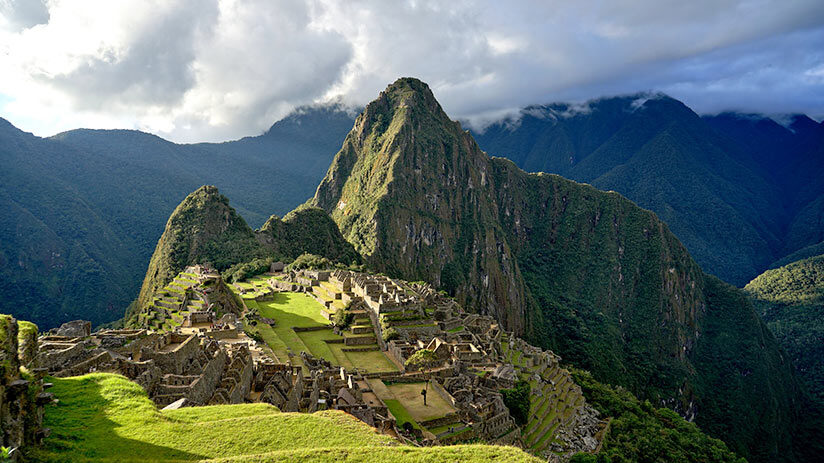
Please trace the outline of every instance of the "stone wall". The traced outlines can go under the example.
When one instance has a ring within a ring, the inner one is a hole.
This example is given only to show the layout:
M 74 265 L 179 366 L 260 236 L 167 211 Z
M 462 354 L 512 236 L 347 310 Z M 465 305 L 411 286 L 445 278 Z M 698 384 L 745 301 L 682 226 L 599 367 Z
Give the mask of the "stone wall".
M 228 358 L 224 350 L 219 349 L 203 369 L 202 375 L 192 383 L 186 396 L 188 400 L 197 405 L 206 404 L 209 400 L 220 382 L 221 376 L 226 366 Z
M 24 327 L 23 333 L 19 333 L 18 322 L 11 315 L 0 315 L 0 446 L 18 448 L 37 444 L 44 434 L 42 427 L 43 413 L 43 406 L 52 400 L 51 394 L 43 392 L 42 376 L 21 373 L 21 359 L 32 361 L 31 343 L 30 329 L 34 326 L 34 336 L 36 336 L 36 326 L 32 325 Z M 21 352 L 18 334 L 22 334 L 25 349 Z

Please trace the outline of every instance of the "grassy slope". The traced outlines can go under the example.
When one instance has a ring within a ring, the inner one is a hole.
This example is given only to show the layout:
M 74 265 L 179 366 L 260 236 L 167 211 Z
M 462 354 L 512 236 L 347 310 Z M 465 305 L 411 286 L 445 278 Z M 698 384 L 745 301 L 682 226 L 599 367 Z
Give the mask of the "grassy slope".
M 281 413 L 275 408 L 264 404 L 252 404 L 188 408 L 172 411 L 158 411 L 141 387 L 118 375 L 97 373 L 77 377 L 54 379 L 53 391 L 61 402 L 47 409 L 46 426 L 52 429 L 52 434 L 31 458 L 43 462 L 112 461 L 193 461 L 218 459 L 215 461 L 388 461 L 475 461 L 489 459 L 497 461 L 529 462 L 538 461 L 514 447 L 466 446 L 443 448 L 417 448 L 400 445 L 350 416 L 340 412 L 328 411 L 313 414 Z
M 752 298 L 753 303 L 781 344 L 788 352 L 798 373 L 807 383 L 810 390 L 820 402 L 824 403 L 824 364 L 821 359 L 824 358 L 824 254 L 801 260 L 779 268 L 767 271 L 749 283 L 745 288 Z

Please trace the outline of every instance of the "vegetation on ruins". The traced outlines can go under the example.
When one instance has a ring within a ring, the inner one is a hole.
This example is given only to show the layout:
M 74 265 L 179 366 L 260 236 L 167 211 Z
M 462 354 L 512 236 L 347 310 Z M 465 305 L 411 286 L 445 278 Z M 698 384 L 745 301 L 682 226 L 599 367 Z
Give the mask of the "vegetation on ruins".
M 268 461 L 373 461 L 377 462 L 464 461 L 491 460 L 505 462 L 538 462 L 535 458 L 514 447 L 476 445 L 445 447 L 412 447 L 399 444 L 390 437 L 377 433 L 367 425 L 340 411 L 323 411 L 312 414 L 279 412 L 274 406 L 264 404 L 221 405 L 161 411 L 150 401 L 141 387 L 119 375 L 95 373 L 77 377 L 53 379 L 55 395 L 60 399 L 59 403 L 50 407 L 46 417 L 46 424 L 53 432 L 43 447 L 29 454 L 34 460 L 43 462 L 84 461 L 218 461 L 227 458 L 237 462 Z
M 335 312 L 332 320 L 335 326 L 343 329 L 347 328 L 351 324 L 354 319 L 354 313 L 344 309 L 340 309 Z
M 405 361 L 405 366 L 424 371 L 425 389 L 422 391 L 424 404 L 426 404 L 429 382 L 431 377 L 431 370 L 440 364 L 440 360 L 435 353 L 435 352 L 429 349 L 419 349 Z
M 397 330 L 393 327 L 388 327 L 382 331 L 382 338 L 384 342 L 388 342 L 399 338 L 399 334 Z
M 522 426 L 526 424 L 529 417 L 530 405 L 531 396 L 530 398 L 531 388 L 529 382 L 524 380 L 520 380 L 515 383 L 514 388 L 504 389 L 500 391 L 503 396 L 504 403 L 510 411 L 517 424 Z
M 824 404 L 824 333 L 824 254 L 793 262 L 779 268 L 767 271 L 750 282 L 744 289 L 749 293 L 755 307 L 788 353 L 797 372 L 820 403 Z

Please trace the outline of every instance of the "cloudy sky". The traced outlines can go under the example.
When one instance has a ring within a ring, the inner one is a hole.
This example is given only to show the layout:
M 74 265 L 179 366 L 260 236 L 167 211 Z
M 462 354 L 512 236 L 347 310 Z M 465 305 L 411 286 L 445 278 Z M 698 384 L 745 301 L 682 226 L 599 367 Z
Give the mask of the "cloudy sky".
M 259 133 L 297 106 L 338 99 L 353 105 L 363 105 L 399 76 L 415 76 L 427 81 L 451 117 L 483 121 L 501 117 L 524 105 L 644 91 L 664 91 L 703 113 L 729 109 L 768 113 L 804 112 L 820 120 L 824 117 L 824 3 L 820 0 L 631 0 L 522 1 L 266 0 L 0 0 L 0 115 L 21 128 L 43 136 L 78 127 L 142 129 L 181 142 L 226 140 Z

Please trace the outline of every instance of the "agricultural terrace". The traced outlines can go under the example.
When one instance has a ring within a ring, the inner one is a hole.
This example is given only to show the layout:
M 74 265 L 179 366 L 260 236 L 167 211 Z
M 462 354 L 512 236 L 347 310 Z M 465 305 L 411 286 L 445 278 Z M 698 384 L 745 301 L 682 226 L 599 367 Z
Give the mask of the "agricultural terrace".
M 370 337 L 375 338 L 373 334 L 353 334 L 346 330 L 342 336 L 334 333 L 329 322 L 321 313 L 322 305 L 309 294 L 294 292 L 274 292 L 272 300 L 256 301 L 255 297 L 263 293 L 267 277 L 257 277 L 234 284 L 249 289 L 260 289 L 261 291 L 248 292 L 240 295 L 249 310 L 256 309 L 261 316 L 275 321 L 273 326 L 258 322 L 256 326 L 247 326 L 247 331 L 257 333 L 273 351 L 277 361 L 287 363 L 291 357 L 292 364 L 301 365 L 300 351 L 304 351 L 348 369 L 357 369 L 365 373 L 398 371 L 397 367 L 379 349 L 376 343 L 353 346 L 345 346 L 344 337 Z M 372 325 L 367 318 L 355 320 L 358 325 Z M 295 331 L 294 328 L 316 328 L 311 331 Z

